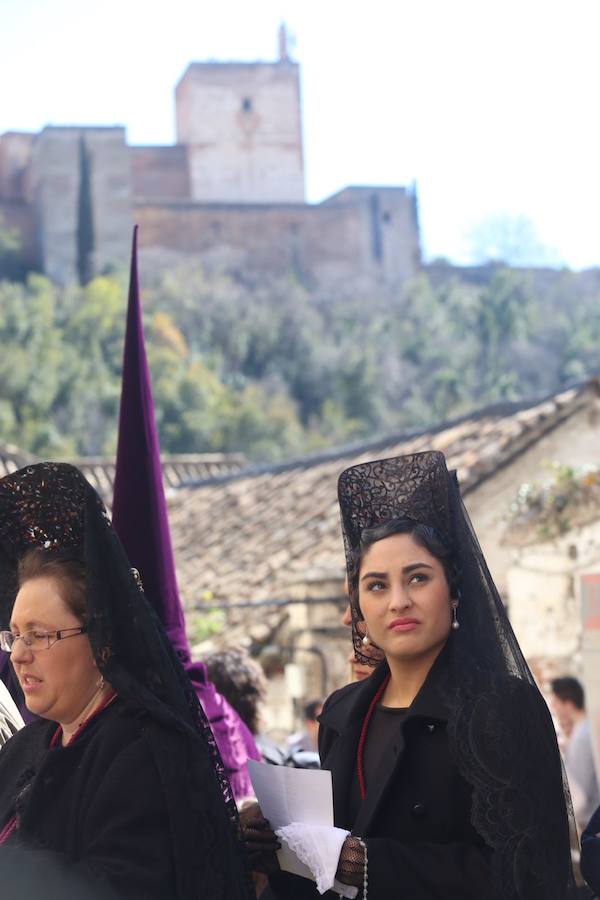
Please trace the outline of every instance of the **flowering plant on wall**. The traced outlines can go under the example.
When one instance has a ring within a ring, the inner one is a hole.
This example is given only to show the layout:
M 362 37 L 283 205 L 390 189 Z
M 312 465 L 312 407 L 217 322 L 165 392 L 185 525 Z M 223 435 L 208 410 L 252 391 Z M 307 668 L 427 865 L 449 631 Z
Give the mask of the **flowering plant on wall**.
M 596 464 L 577 468 L 554 461 L 550 467 L 550 478 L 542 483 L 526 482 L 521 484 L 510 506 L 507 520 L 512 536 L 527 540 L 549 540 L 564 534 L 574 527 L 584 525 L 600 517 L 600 465 Z

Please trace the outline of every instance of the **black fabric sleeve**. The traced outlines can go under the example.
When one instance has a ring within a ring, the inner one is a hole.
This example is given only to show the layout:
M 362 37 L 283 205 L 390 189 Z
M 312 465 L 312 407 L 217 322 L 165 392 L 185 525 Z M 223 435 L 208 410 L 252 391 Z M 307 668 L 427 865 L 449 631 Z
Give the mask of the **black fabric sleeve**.
M 600 838 L 596 836 L 600 831 L 600 808 L 592 816 L 581 837 L 581 872 L 586 881 L 596 894 L 600 892 Z
M 464 842 L 407 844 L 391 839 L 365 838 L 368 860 L 368 895 L 381 900 L 395 900 L 399 897 L 405 897 L 411 900 L 481 900 L 492 895 L 491 872 L 490 868 L 491 850 Z
M 173 851 L 165 803 L 158 774 L 151 753 L 141 736 L 124 749 L 115 759 L 97 788 L 86 812 L 81 843 L 80 860 L 74 868 L 83 875 L 108 882 L 117 895 L 128 900 L 169 900 L 177 895 L 173 865 Z

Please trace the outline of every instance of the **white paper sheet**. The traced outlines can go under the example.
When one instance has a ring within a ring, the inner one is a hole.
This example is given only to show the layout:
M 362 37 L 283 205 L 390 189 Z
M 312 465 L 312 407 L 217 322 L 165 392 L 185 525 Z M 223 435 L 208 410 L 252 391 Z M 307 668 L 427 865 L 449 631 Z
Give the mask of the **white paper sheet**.
M 333 826 L 333 796 L 331 774 L 328 770 L 299 769 L 283 766 L 277 766 L 249 760 L 248 767 L 253 786 L 262 814 L 269 822 L 273 830 L 297 822 L 314 825 Z M 281 869 L 315 881 L 312 873 L 289 848 L 284 845 L 277 855 Z

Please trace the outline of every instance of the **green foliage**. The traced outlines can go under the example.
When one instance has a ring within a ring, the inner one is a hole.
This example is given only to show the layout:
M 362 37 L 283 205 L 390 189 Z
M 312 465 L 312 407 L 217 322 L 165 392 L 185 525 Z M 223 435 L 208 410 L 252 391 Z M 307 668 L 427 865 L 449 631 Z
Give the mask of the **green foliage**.
M 205 612 L 199 611 L 190 611 L 186 613 L 186 618 L 187 630 L 192 647 L 220 633 L 224 630 L 226 623 L 226 618 L 223 610 L 213 609 Z
M 490 402 L 542 395 L 600 368 L 600 318 L 597 314 L 600 279 L 563 272 L 543 275 L 497 266 L 470 282 L 449 266 L 425 272 L 401 289 L 333 295 L 305 290 L 296 280 L 283 279 L 247 284 L 229 274 L 189 266 L 168 273 L 144 291 L 145 327 L 161 442 L 164 452 L 241 451 L 257 461 L 273 460 L 444 421 Z M 127 287 L 124 274 L 95 278 L 86 285 L 59 289 L 41 275 L 30 275 L 25 283 L 0 281 L 0 442 L 10 442 L 41 456 L 111 453 L 115 451 Z
M 4 218 L 0 212 L 0 279 L 7 278 L 17 280 L 22 278 L 24 271 L 24 265 L 21 259 L 21 241 L 17 230 L 6 225 Z

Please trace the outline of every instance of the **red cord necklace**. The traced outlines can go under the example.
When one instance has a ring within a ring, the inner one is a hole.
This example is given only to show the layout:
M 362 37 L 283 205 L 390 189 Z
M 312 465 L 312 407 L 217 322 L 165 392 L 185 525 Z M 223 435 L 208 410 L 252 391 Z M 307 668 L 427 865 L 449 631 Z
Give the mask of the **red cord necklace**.
M 112 702 L 117 696 L 116 692 L 112 691 L 103 701 L 99 706 L 92 710 L 90 714 L 82 721 L 75 732 L 73 733 L 65 746 L 72 744 L 90 722 Z M 59 725 L 50 742 L 49 749 L 56 746 L 63 731 L 62 726 Z
M 88 717 L 80 724 L 69 740 L 67 746 L 71 744 L 81 733 L 89 723 L 118 696 L 114 691 L 108 695 L 100 705 L 92 711 Z M 0 845 L 6 842 L 16 830 L 18 826 L 18 819 L 16 815 L 13 815 L 0 832 Z M 53 748 L 57 745 L 62 733 L 62 726 L 58 725 L 57 729 L 54 733 L 49 744 L 49 749 Z
M 364 752 L 369 725 L 375 709 L 381 698 L 390 680 L 390 674 L 388 674 L 378 689 L 371 702 L 363 723 L 359 740 L 357 752 L 357 767 L 359 786 L 362 801 L 366 796 L 366 787 L 364 773 Z

